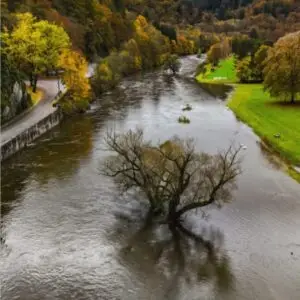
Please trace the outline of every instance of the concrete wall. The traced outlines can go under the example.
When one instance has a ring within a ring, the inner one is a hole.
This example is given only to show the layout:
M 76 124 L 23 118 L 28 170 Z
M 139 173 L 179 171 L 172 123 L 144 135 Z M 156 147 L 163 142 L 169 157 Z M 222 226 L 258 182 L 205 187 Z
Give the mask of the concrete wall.
M 59 124 L 63 117 L 63 115 L 60 109 L 58 109 L 31 127 L 24 131 L 20 134 L 12 139 L 1 145 L 1 161 L 7 158 L 18 151 L 25 147 L 46 132 L 55 126 Z

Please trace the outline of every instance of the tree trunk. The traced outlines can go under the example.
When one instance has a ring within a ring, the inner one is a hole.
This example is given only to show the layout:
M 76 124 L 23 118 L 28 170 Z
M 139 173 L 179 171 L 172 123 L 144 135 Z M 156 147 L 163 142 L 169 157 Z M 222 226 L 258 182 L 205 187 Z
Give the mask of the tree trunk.
M 29 77 L 30 82 L 30 86 L 33 87 L 33 75 L 34 74 L 30 73 L 30 79 Z
M 38 77 L 35 73 L 35 75 L 33 75 L 33 82 L 32 89 L 33 93 L 35 93 L 37 89 L 37 83 Z
M 169 202 L 168 213 L 167 222 L 170 224 L 175 224 L 178 218 L 177 215 L 176 209 L 178 205 L 179 201 L 179 199 L 177 199 Z
M 295 102 L 295 94 L 293 91 L 291 94 L 291 99 L 290 101 L 293 105 Z

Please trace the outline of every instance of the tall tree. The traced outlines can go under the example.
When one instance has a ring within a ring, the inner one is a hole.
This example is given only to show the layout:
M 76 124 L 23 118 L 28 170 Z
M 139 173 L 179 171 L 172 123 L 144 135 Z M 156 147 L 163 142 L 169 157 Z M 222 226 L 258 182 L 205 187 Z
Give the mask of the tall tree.
M 16 14 L 17 22 L 16 24 L 11 32 L 5 31 L 2 35 L 3 44 L 4 46 L 3 50 L 8 56 L 29 78 L 34 92 L 36 91 L 38 76 L 48 69 L 55 69 L 60 55 L 64 49 L 70 47 L 70 40 L 63 28 L 45 21 L 38 21 L 29 12 L 24 14 Z
M 254 63 L 256 71 L 256 77 L 262 81 L 263 79 L 263 74 L 264 64 L 266 59 L 268 55 L 268 50 L 269 52 L 270 47 L 266 45 L 262 45 L 256 52 L 254 56 Z
M 288 97 L 293 104 L 300 93 L 300 31 L 286 35 L 279 39 L 274 46 L 268 52 L 268 56 L 265 61 L 264 76 L 264 88 L 270 92 L 271 96 L 280 97 Z
M 86 76 L 88 68 L 88 65 L 84 57 L 79 53 L 75 51 L 69 50 L 64 50 L 59 59 L 58 66 L 64 70 L 62 76 L 62 80 L 66 87 L 68 91 L 66 97 L 63 102 L 65 108 L 67 108 L 66 110 L 74 111 L 79 110 L 86 110 L 89 103 L 90 93 L 90 86 L 88 78 Z
M 208 61 L 214 65 L 217 65 L 220 60 L 225 58 L 228 57 L 231 52 L 231 47 L 229 42 L 228 39 L 224 39 L 224 40 L 215 44 L 211 46 L 209 52 L 208 50 L 207 57 Z

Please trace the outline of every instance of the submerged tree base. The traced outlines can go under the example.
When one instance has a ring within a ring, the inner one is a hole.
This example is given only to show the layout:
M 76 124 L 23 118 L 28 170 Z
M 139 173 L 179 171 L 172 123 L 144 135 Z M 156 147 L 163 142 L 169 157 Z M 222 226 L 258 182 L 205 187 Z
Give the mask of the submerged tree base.
M 220 205 L 230 200 L 232 191 L 234 190 L 236 177 L 240 174 L 240 162 L 238 158 L 239 148 L 235 149 L 231 147 L 227 150 L 216 155 L 196 152 L 193 139 L 182 140 L 175 137 L 162 144 L 155 146 L 144 139 L 143 130 L 130 131 L 124 134 L 118 134 L 114 132 L 107 133 L 106 142 L 108 149 L 117 153 L 105 161 L 102 174 L 112 177 L 122 191 L 132 190 L 142 194 L 149 202 L 152 214 L 163 216 L 163 221 L 173 226 L 179 226 L 182 216 L 187 212 L 213 204 Z

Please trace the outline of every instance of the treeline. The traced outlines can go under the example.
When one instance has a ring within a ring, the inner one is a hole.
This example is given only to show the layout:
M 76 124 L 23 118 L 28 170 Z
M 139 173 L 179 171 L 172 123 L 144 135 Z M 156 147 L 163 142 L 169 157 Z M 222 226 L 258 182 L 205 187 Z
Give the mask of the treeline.
M 146 20 L 143 16 L 139 15 L 133 23 L 133 34 L 130 40 L 129 40 L 122 45 L 119 51 L 113 51 L 105 58 L 101 60 L 93 77 L 92 83 L 93 91 L 98 95 L 107 90 L 115 86 L 120 80 L 124 76 L 132 74 L 141 70 L 148 70 L 165 64 L 169 62 L 173 54 L 183 55 L 196 53 L 199 46 L 198 44 L 200 33 L 199 31 L 193 33 L 193 35 L 188 30 L 186 33 L 187 37 L 179 32 L 176 40 L 172 40 L 162 33 Z
M 279 39 L 275 44 L 271 46 L 254 39 L 251 39 L 246 36 L 237 36 L 233 38 L 225 37 L 211 46 L 207 54 L 207 61 L 198 66 L 198 73 L 206 73 L 214 70 L 218 65 L 221 60 L 226 59 L 230 56 L 234 56 L 235 66 L 237 79 L 241 83 L 263 83 L 266 90 L 274 97 L 280 97 L 280 100 L 289 100 L 292 104 L 299 98 L 300 94 L 300 31 L 296 32 L 290 33 Z
M 37 1 L 31 0 L 15 0 L 11 1 L 3 2 L 2 7 L 7 6 L 2 11 L 2 24 L 9 27 L 14 21 L 12 13 L 19 12 L 30 12 L 36 17 L 41 20 L 45 20 L 63 27 L 70 37 L 73 45 L 76 49 L 81 51 L 89 60 L 93 60 L 98 56 L 107 56 L 111 50 L 115 48 L 119 48 L 121 44 L 129 39 L 132 34 L 132 22 L 133 16 L 124 16 L 124 8 L 121 1 L 73 0 L 41 0 Z
M 231 34 L 236 33 L 240 33 L 250 35 L 254 30 L 260 38 L 273 42 L 287 33 L 300 30 L 300 6 L 298 0 L 167 0 L 163 1 L 149 0 L 140 1 L 138 0 L 128 0 L 128 6 L 132 10 L 144 15 L 152 22 L 174 24 L 181 26 L 185 26 L 188 24 L 198 27 L 202 32 L 221 33 Z
M 141 70 L 147 70 L 164 64 L 172 54 L 182 55 L 196 53 L 199 46 L 200 31 L 190 28 L 177 30 L 174 26 L 166 24 L 151 24 L 144 16 L 125 10 L 124 4 L 121 0 L 109 1 L 86 0 L 68 1 L 57 0 L 51 1 L 43 0 L 39 1 L 23 0 L 9 2 L 2 2 L 2 41 L 1 50 L 11 65 L 15 65 L 17 70 L 21 71 L 30 82 L 35 92 L 38 78 L 52 70 L 61 76 L 63 81 L 68 88 L 68 92 L 61 104 L 66 111 L 81 110 L 88 107 L 89 87 L 84 78 L 87 64 L 83 56 L 92 61 L 100 61 L 92 82 L 93 91 L 97 95 L 115 86 L 123 76 L 129 75 Z
M 14 74 L 21 71 L 35 88 L 38 76 L 45 73 L 49 68 L 67 70 L 75 76 L 74 68 L 80 61 L 84 65 L 77 74 L 81 74 L 81 78 L 76 79 L 81 83 L 86 64 L 84 57 L 89 61 L 99 61 L 95 76 L 91 84 L 96 95 L 116 85 L 122 77 L 141 70 L 145 70 L 160 66 L 169 61 L 172 54 L 182 55 L 187 54 L 208 52 L 214 65 L 218 60 L 218 56 L 226 56 L 229 48 L 241 58 L 248 56 L 253 57 L 261 45 L 271 45 L 287 32 L 300 30 L 300 10 L 297 0 L 275 0 L 271 1 L 261 0 L 166 0 L 162 1 L 154 0 L 2 0 L 1 4 L 1 30 L 10 33 L 18 26 L 19 20 L 16 13 L 20 15 L 28 12 L 33 15 L 37 23 L 41 21 L 63 28 L 68 38 L 68 54 L 59 51 L 56 55 L 55 63 L 51 62 L 45 68 L 44 61 L 49 61 L 52 56 L 47 54 L 50 49 L 43 50 L 38 56 L 44 55 L 47 59 L 37 60 L 43 65 L 33 68 L 29 56 L 25 59 L 28 63 L 16 66 Z M 75 90 L 76 85 L 69 77 L 69 86 L 72 82 L 74 90 L 71 103 L 80 103 L 80 91 L 89 90 L 85 82 L 81 89 Z M 26 36 L 28 42 L 34 42 L 30 38 L 31 34 L 30 30 Z M 13 59 L 9 59 L 9 64 L 14 64 Z M 14 56 L 19 59 L 24 60 L 21 56 Z M 84 93 L 84 100 L 89 93 Z M 41 43 L 37 37 L 36 44 Z M 9 55 L 7 50 L 3 55 Z M 4 80 L 9 83 L 14 80 Z M 12 90 L 10 85 L 6 90 Z M 2 42 L 1 48 L 6 47 Z M 86 99 L 83 105 L 87 106 Z M 10 53 L 9 57 L 15 57 Z
M 15 21 L 12 13 L 19 12 L 30 12 L 36 17 L 41 20 L 45 20 L 63 27 L 70 37 L 73 47 L 85 54 L 88 60 L 93 61 L 99 57 L 104 57 L 108 55 L 113 51 L 120 50 L 123 45 L 136 35 L 136 27 L 134 23 L 136 19 L 140 14 L 136 11 L 128 9 L 131 1 L 119 0 L 41 0 L 37 1 L 31 0 L 15 0 L 11 1 L 2 1 L 2 26 L 11 27 Z M 183 36 L 183 31 L 179 35 L 175 26 L 162 23 L 151 20 L 154 27 L 164 35 L 173 40 L 177 40 L 177 36 Z M 144 18 L 148 19 L 146 13 Z
M 74 46 L 82 51 L 90 61 L 98 57 L 107 56 L 113 49 L 118 49 L 134 35 L 133 21 L 141 14 L 156 28 L 171 39 L 176 39 L 178 27 L 184 29 L 189 25 L 193 25 L 206 33 L 224 33 L 232 36 L 236 32 L 248 35 L 255 35 L 264 40 L 275 42 L 286 33 L 300 30 L 300 6 L 298 0 L 175 0 L 76 0 L 5 0 L 1 2 L 2 8 L 2 25 L 13 22 L 10 17 L 11 12 L 30 12 L 38 18 L 50 21 L 62 26 L 69 35 Z

